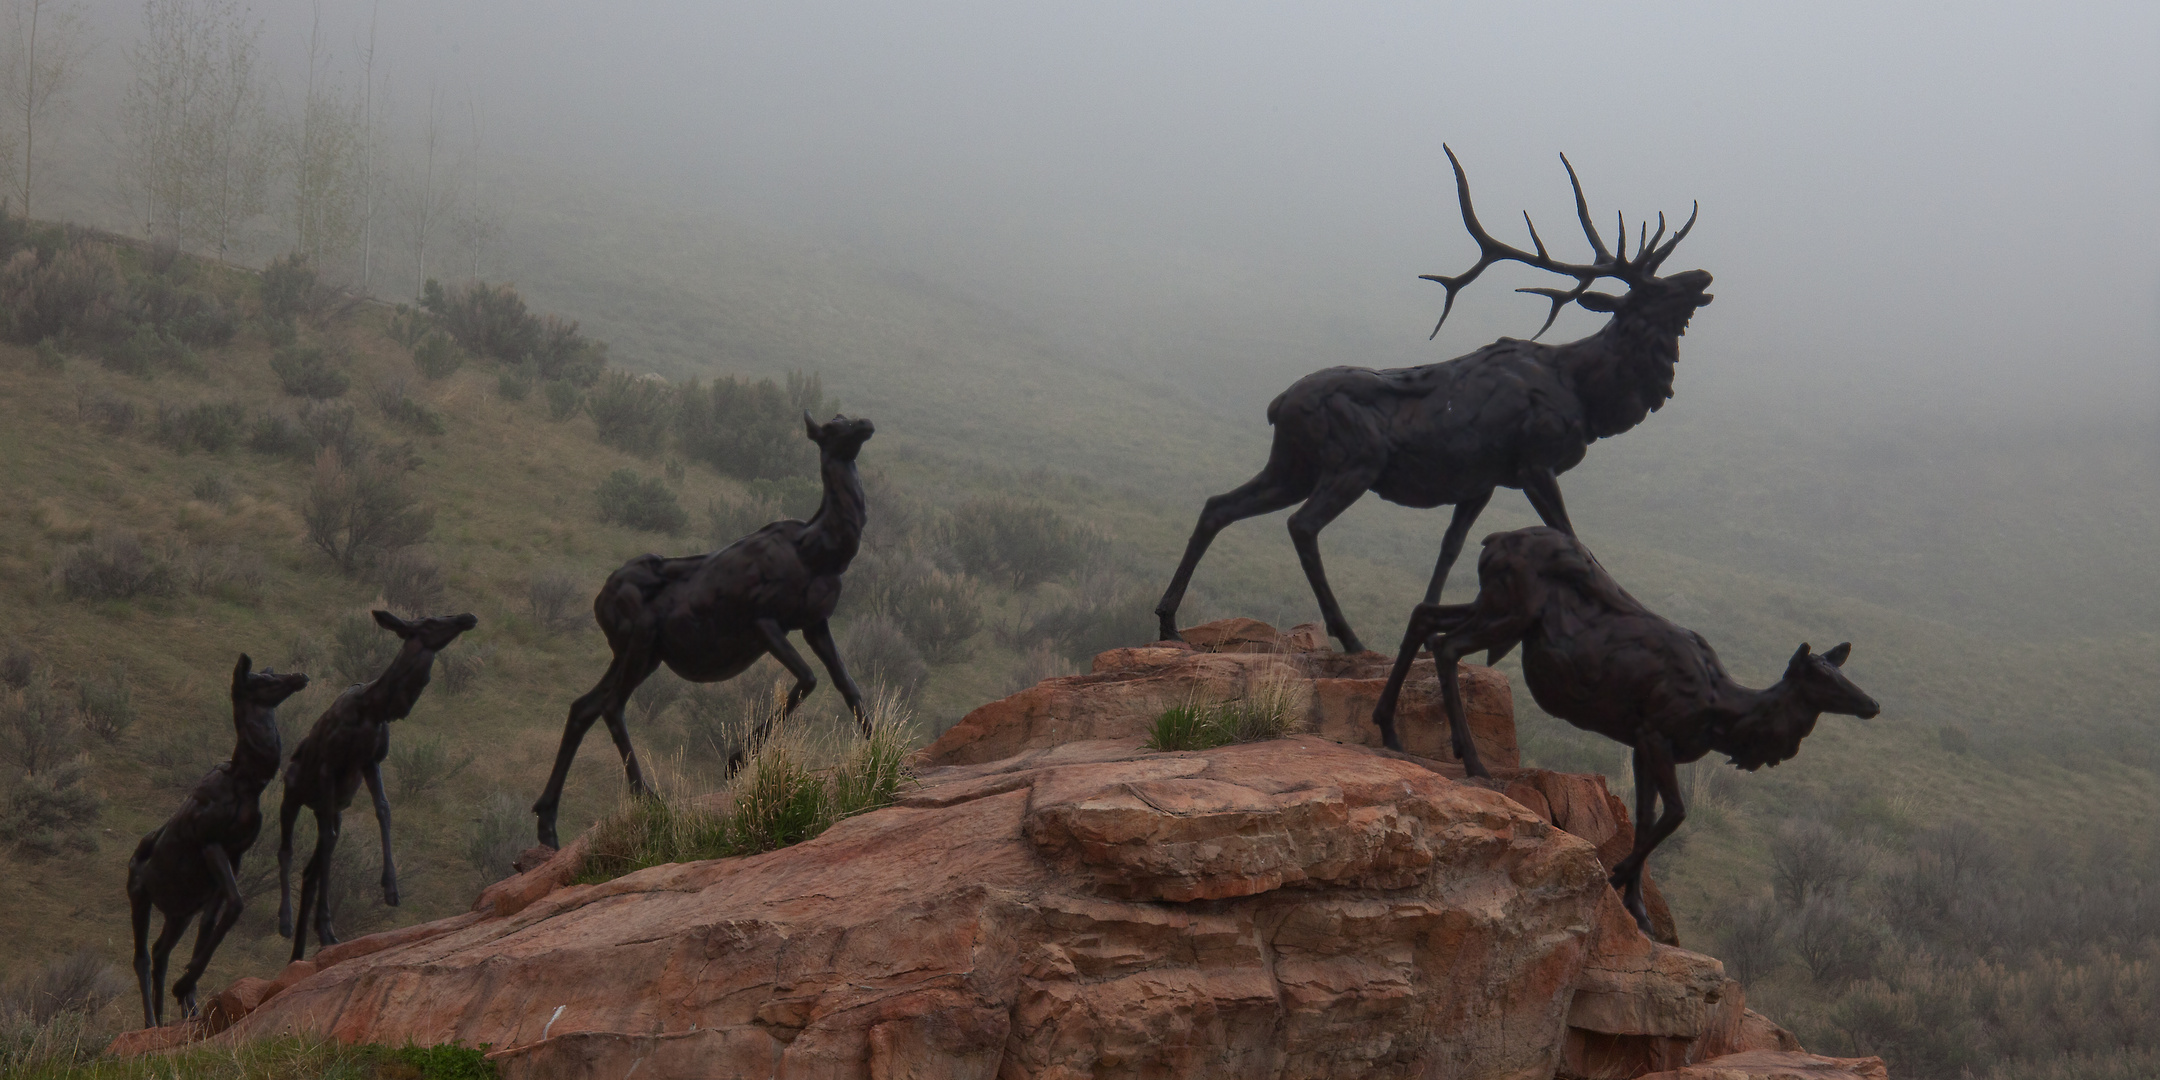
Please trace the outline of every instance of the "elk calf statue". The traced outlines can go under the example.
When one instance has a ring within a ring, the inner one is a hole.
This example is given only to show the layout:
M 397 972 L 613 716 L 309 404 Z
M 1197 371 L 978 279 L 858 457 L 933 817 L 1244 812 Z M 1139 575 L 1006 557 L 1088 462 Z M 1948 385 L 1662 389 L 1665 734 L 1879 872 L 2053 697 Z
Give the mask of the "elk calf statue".
M 785 636 L 799 630 L 867 734 L 860 692 L 843 665 L 827 622 L 840 598 L 841 577 L 858 551 L 867 509 L 855 462 L 861 448 L 875 431 L 870 420 L 837 416 L 822 425 L 804 413 L 808 437 L 819 447 L 824 491 L 820 507 L 808 522 L 785 520 L 772 523 L 716 552 L 685 557 L 639 556 L 610 575 L 594 601 L 594 614 L 614 654 L 599 684 L 572 704 L 548 786 L 534 804 L 540 844 L 557 847 L 556 819 L 562 791 L 581 739 L 596 720 L 605 719 L 634 791 L 646 790 L 622 714 L 632 692 L 663 663 L 683 679 L 700 683 L 720 682 L 738 675 L 764 655 L 771 654 L 797 679 L 786 699 L 783 715 L 790 714 L 816 686 L 815 674 Z M 728 764 L 731 772 L 744 758 L 739 749 Z M 766 733 L 763 725 L 751 737 L 753 743 Z
M 1640 878 L 1649 854 L 1685 820 L 1676 767 L 1715 752 L 1727 754 L 1732 764 L 1748 771 L 1792 758 L 1823 712 L 1874 718 L 1880 706 L 1840 671 L 1850 652 L 1849 642 L 1817 655 L 1804 643 L 1792 656 L 1781 681 L 1761 691 L 1734 683 L 1705 639 L 1650 612 L 1617 584 L 1580 542 L 1558 529 L 1535 527 L 1487 536 L 1478 565 L 1480 592 L 1471 604 L 1419 604 L 1373 716 L 1389 749 L 1402 749 L 1393 721 L 1398 694 L 1421 644 L 1429 643 L 1440 679 L 1454 750 L 1471 775 L 1488 776 L 1470 735 L 1459 692 L 1457 664 L 1461 656 L 1485 649 L 1491 663 L 1521 644 L 1523 678 L 1541 709 L 1578 727 L 1631 746 L 1636 788 L 1635 842 L 1631 853 L 1612 869 L 1611 882 L 1640 926 L 1650 931 Z
M 1423 275 L 1447 289 L 1442 324 L 1459 291 L 1495 262 L 1517 262 L 1576 279 L 1573 289 L 1524 288 L 1552 302 L 1543 333 L 1569 302 L 1613 317 L 1597 334 L 1560 346 L 1504 338 L 1473 353 L 1438 364 L 1386 370 L 1336 366 L 1305 376 L 1272 402 L 1265 413 L 1275 429 L 1269 460 L 1259 473 L 1236 489 L 1209 499 L 1157 610 L 1162 638 L 1177 638 L 1176 613 L 1195 569 L 1216 535 L 1229 524 L 1303 502 L 1288 520 L 1291 538 L 1330 633 L 1350 653 L 1363 649 L 1329 588 L 1317 544 L 1317 533 L 1369 490 L 1396 504 L 1419 508 L 1455 506 L 1425 600 L 1435 603 L 1471 527 L 1497 487 L 1520 488 L 1545 524 L 1572 534 L 1556 477 L 1582 461 L 1590 442 L 1630 430 L 1671 396 L 1678 341 L 1695 310 L 1710 303 L 1711 274 L 1693 269 L 1661 278 L 1656 272 L 1694 225 L 1694 215 L 1667 241 L 1662 213 L 1655 236 L 1641 230 L 1638 250 L 1630 258 L 1623 218 L 1616 250 L 1609 251 L 1593 224 L 1579 181 L 1568 164 L 1579 218 L 1593 252 L 1592 262 L 1577 264 L 1553 259 L 1531 225 L 1534 254 L 1497 241 L 1477 222 L 1465 173 L 1450 148 L 1463 222 L 1481 251 L 1477 263 L 1459 276 Z M 1591 284 L 1608 277 L 1629 287 L 1623 296 L 1588 291 Z
M 184 1017 L 196 1012 L 195 988 L 220 943 L 240 916 L 244 901 L 236 878 L 242 858 L 258 837 L 261 828 L 260 795 L 277 771 L 282 751 L 275 719 L 275 706 L 309 684 L 307 675 L 251 671 L 251 659 L 243 653 L 232 674 L 231 695 L 236 741 L 231 757 L 198 781 L 179 810 L 162 826 L 143 837 L 129 863 L 125 885 L 131 906 L 135 966 L 147 1027 L 162 1024 L 164 977 L 169 953 L 192 919 L 200 912 L 201 924 L 193 957 L 171 989 Z M 147 939 L 151 908 L 164 913 L 164 925 L 153 947 Z
M 348 688 L 331 703 L 293 752 L 285 770 L 279 854 L 280 905 L 279 931 L 293 940 L 292 960 L 303 959 L 311 914 L 319 945 L 336 944 L 328 887 L 332 857 L 340 836 L 341 816 L 364 781 L 371 795 L 381 835 L 383 900 L 392 907 L 400 903 L 392 853 L 390 809 L 379 768 L 388 753 L 391 722 L 407 717 L 430 681 L 435 654 L 478 623 L 472 614 L 433 617 L 409 622 L 380 609 L 371 613 L 378 624 L 403 640 L 398 653 L 375 680 Z M 293 824 L 303 808 L 313 812 L 317 833 L 314 851 L 303 869 L 299 915 L 294 918 L 290 882 Z

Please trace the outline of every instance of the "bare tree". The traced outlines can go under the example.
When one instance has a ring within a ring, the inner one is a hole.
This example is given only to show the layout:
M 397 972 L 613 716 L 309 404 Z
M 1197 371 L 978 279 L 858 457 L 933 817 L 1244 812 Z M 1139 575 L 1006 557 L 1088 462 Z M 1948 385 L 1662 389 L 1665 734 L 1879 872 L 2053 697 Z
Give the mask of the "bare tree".
M 381 118 L 377 111 L 376 93 L 377 87 L 376 63 L 378 38 L 379 0 L 371 4 L 368 38 L 362 54 L 362 89 L 360 107 L 359 183 L 361 196 L 360 225 L 361 263 L 360 288 L 362 293 L 369 292 L 378 205 L 381 200 L 384 176 L 376 166 L 383 144 Z
M 453 223 L 453 230 L 459 242 L 469 253 L 472 278 L 481 277 L 483 252 L 500 236 L 501 226 L 489 208 L 491 202 L 485 197 L 480 166 L 483 144 L 483 129 L 477 101 L 468 96 L 468 109 L 470 121 L 470 140 L 462 170 L 467 187 L 467 193 L 458 206 Z
M 88 47 L 81 8 L 77 0 L 13 0 L 7 19 L 8 54 L 5 59 L 6 102 L 11 108 L 11 122 L 20 119 L 20 168 L 10 180 L 11 193 L 20 201 L 25 218 L 32 212 L 38 131 L 79 75 Z
M 441 231 L 456 213 L 462 172 L 448 154 L 441 114 L 442 95 L 439 87 L 431 87 L 425 124 L 421 130 L 419 142 L 396 191 L 395 210 L 402 237 L 412 256 L 414 273 L 413 295 L 418 295 L 428 277 L 428 252 L 431 239 Z
M 308 256 L 320 268 L 351 249 L 360 236 L 363 192 L 359 173 L 365 138 L 361 105 L 335 83 L 332 56 L 322 37 L 321 5 L 318 1 L 310 37 L 306 86 L 298 128 L 290 146 L 293 187 L 292 220 L 296 250 Z
M 190 244 L 210 246 L 221 256 L 227 252 L 237 227 L 263 210 L 270 161 L 266 98 L 259 53 L 260 24 L 233 0 L 146 0 L 144 37 L 130 53 L 133 79 L 122 105 L 127 154 L 123 176 L 151 231 Z

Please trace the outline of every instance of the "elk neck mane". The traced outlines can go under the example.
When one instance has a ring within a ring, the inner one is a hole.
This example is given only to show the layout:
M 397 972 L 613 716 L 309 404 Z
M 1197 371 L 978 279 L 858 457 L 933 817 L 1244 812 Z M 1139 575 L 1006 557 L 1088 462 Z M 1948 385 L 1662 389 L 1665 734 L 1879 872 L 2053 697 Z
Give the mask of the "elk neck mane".
M 857 553 L 866 519 L 866 502 L 855 461 L 829 458 L 820 463 L 825 492 L 820 505 L 807 524 L 800 542 L 801 555 L 806 565 L 821 569 L 829 567 L 845 568 Z
M 1633 428 L 1672 397 L 1678 346 L 1678 331 L 1661 328 L 1642 318 L 1616 314 L 1597 334 L 1554 348 L 1553 365 L 1582 401 L 1589 432 L 1595 438 L 1611 437 Z

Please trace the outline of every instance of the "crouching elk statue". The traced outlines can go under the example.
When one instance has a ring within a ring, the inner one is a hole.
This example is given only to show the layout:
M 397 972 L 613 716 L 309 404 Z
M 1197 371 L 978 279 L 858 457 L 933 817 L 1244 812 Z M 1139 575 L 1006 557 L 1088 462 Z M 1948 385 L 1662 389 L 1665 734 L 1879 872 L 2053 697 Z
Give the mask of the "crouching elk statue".
M 168 821 L 142 839 L 128 865 L 126 888 L 132 911 L 134 966 L 141 993 L 146 1027 L 162 1023 L 164 975 L 170 951 L 198 911 L 202 920 L 193 957 L 171 989 L 184 1017 L 196 1012 L 195 988 L 217 948 L 239 917 L 244 903 L 237 876 L 242 858 L 258 837 L 261 828 L 260 795 L 279 767 L 281 742 L 275 719 L 275 706 L 308 685 L 308 675 L 252 671 L 251 659 L 243 653 L 232 674 L 231 695 L 236 741 L 231 757 L 198 781 L 179 810 Z M 151 908 L 164 912 L 164 925 L 153 947 L 147 940 Z
M 1435 603 L 1471 527 L 1497 487 L 1520 488 L 1546 525 L 1573 534 L 1555 477 L 1583 461 L 1589 442 L 1628 431 L 1671 396 L 1678 341 L 1695 310 L 1710 303 L 1711 274 L 1695 269 L 1660 278 L 1658 269 L 1693 226 L 1694 215 L 1667 241 L 1662 213 L 1655 236 L 1641 229 L 1638 250 L 1630 258 L 1623 218 L 1616 250 L 1608 250 L 1596 229 L 1572 166 L 1567 166 L 1593 261 L 1577 264 L 1553 259 L 1531 224 L 1534 253 L 1499 242 L 1482 229 L 1474 211 L 1465 173 L 1450 149 L 1463 221 L 1480 250 L 1479 260 L 1460 276 L 1423 275 L 1446 288 L 1443 323 L 1459 291 L 1495 262 L 1517 262 L 1575 279 L 1573 289 L 1524 288 L 1552 302 L 1542 334 L 1569 302 L 1613 316 L 1602 330 L 1580 340 L 1558 346 L 1505 338 L 1465 356 L 1437 364 L 1386 370 L 1336 366 L 1305 376 L 1272 402 L 1265 415 L 1276 430 L 1267 464 L 1244 485 L 1208 500 L 1157 611 L 1163 639 L 1177 638 L 1176 613 L 1198 563 L 1217 534 L 1229 524 L 1304 502 L 1288 521 L 1293 544 L 1329 631 L 1349 653 L 1363 649 L 1330 591 L 1317 544 L 1318 533 L 1369 490 L 1396 504 L 1419 508 L 1455 506 L 1425 600 Z M 1592 284 L 1607 277 L 1629 287 L 1623 296 L 1588 291 Z
M 1623 589 L 1576 539 L 1557 529 L 1534 527 L 1487 537 L 1478 564 L 1480 591 L 1471 604 L 1418 604 L 1374 716 L 1388 748 L 1401 750 L 1393 718 L 1400 689 L 1421 644 L 1429 644 L 1436 663 L 1455 753 L 1473 776 L 1488 776 L 1470 734 L 1458 685 L 1457 660 L 1482 649 L 1492 663 L 1520 644 L 1524 680 L 1541 709 L 1580 728 L 1607 736 L 1632 748 L 1636 791 L 1635 841 L 1631 853 L 1613 868 L 1610 879 L 1640 927 L 1650 932 L 1640 878 L 1649 855 L 1686 817 L 1675 767 L 1720 751 L 1738 768 L 1752 770 L 1792 758 L 1823 712 L 1873 718 L 1880 706 L 1840 672 L 1850 652 L 1849 642 L 1816 655 L 1805 643 L 1792 655 L 1782 680 L 1767 689 L 1754 690 L 1734 683 L 1705 639 L 1650 612 Z
M 857 552 L 866 519 L 865 498 L 855 465 L 860 449 L 875 431 L 869 419 L 837 417 L 821 425 L 804 413 L 808 437 L 819 447 L 824 491 L 820 507 L 808 522 L 785 520 L 772 523 L 716 552 L 686 557 L 639 556 L 610 575 L 594 601 L 594 613 L 614 656 L 597 686 L 573 702 L 548 785 L 534 805 L 540 844 L 557 847 L 556 819 L 564 784 L 581 740 L 596 720 L 605 719 L 634 791 L 646 790 L 624 719 L 624 709 L 634 690 L 663 663 L 683 679 L 700 683 L 721 682 L 740 674 L 769 652 L 795 677 L 782 715 L 790 714 L 816 686 L 815 674 L 785 636 L 797 630 L 826 669 L 866 734 L 870 731 L 860 693 L 839 656 L 828 622 L 840 598 L 842 576 Z M 730 773 L 743 761 L 747 746 L 730 757 Z M 769 721 L 750 735 L 752 744 L 764 737 Z

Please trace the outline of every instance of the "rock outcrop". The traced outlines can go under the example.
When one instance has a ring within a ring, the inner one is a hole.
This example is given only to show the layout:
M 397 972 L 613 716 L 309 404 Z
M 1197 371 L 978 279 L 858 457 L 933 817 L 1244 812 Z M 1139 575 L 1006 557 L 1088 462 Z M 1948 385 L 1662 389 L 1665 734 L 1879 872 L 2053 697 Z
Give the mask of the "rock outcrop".
M 1633 842 L 1626 812 L 1599 778 L 1508 767 L 1477 783 L 1443 761 L 1328 738 L 1327 706 L 1311 709 L 1318 732 L 1202 752 L 1150 753 L 1135 730 L 1086 739 L 1198 695 L 1241 693 L 1261 679 L 1299 679 L 1313 701 L 1355 702 L 1376 679 L 1371 660 L 1324 653 L 1316 634 L 1242 622 L 1199 628 L 1194 649 L 1162 646 L 1106 652 L 1092 675 L 1058 679 L 985 707 L 918 757 L 918 779 L 896 806 L 843 821 L 815 840 L 759 856 L 653 868 L 597 885 L 571 885 L 584 857 L 580 843 L 484 892 L 467 915 L 339 944 L 269 980 L 244 979 L 216 997 L 194 1028 L 133 1033 L 114 1048 L 160 1049 L 189 1038 L 253 1039 L 300 1033 L 354 1041 L 489 1044 L 506 1077 L 1196 1077 L 1447 1077 L 1710 1080 L 1881 1078 L 1880 1064 L 1813 1058 L 1746 1003 L 1717 960 L 1642 936 L 1604 878 Z M 1513 766 L 1512 721 L 1504 679 L 1466 667 L 1482 698 L 1481 750 Z

